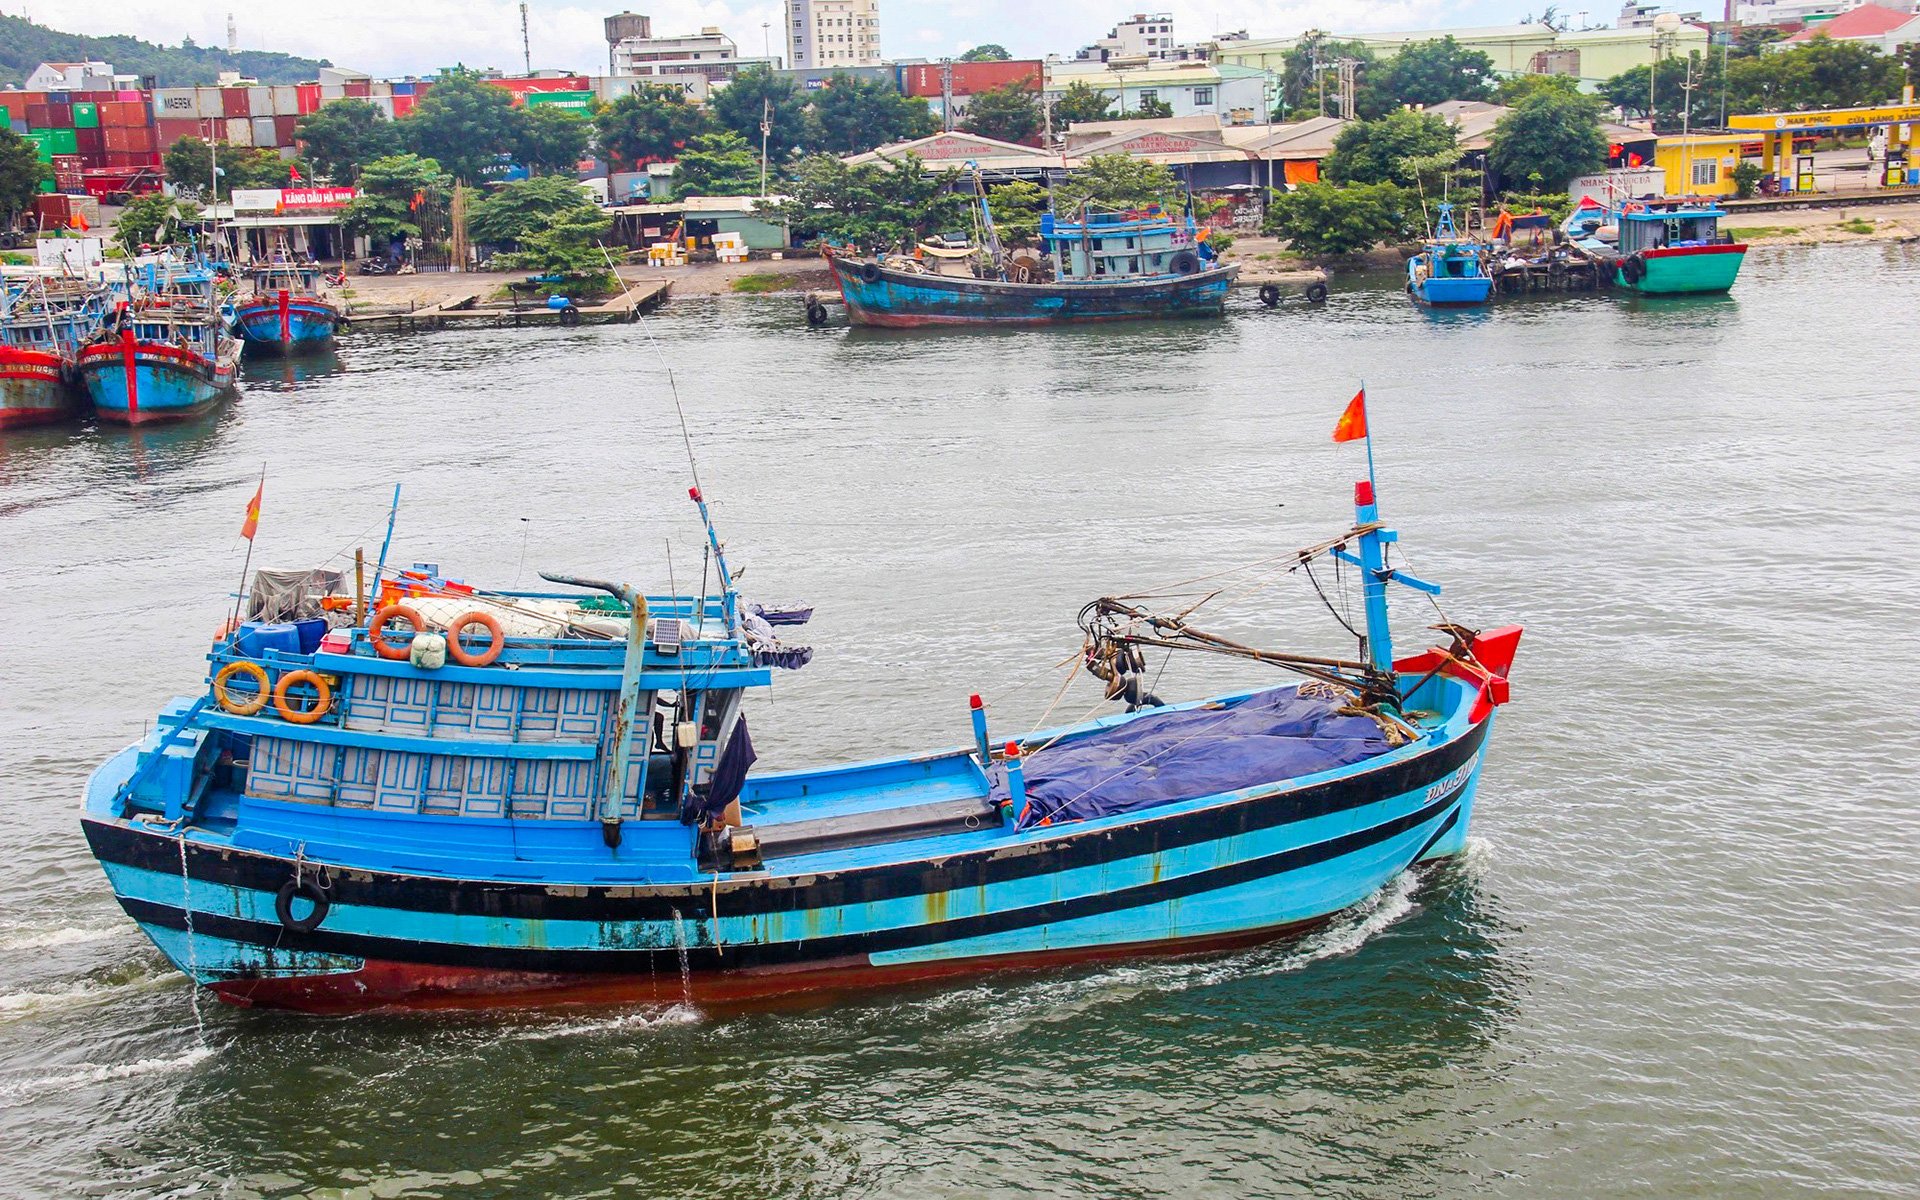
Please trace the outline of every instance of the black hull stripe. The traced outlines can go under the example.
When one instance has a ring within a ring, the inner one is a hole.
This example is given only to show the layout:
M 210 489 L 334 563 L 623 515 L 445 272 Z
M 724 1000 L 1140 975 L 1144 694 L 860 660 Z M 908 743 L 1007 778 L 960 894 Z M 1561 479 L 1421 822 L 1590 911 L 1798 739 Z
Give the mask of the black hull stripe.
M 693 945 L 688 947 L 689 965 L 707 970 L 760 968 L 829 961 L 923 947 L 1111 913 L 1222 890 L 1317 865 L 1365 849 L 1424 825 L 1450 810 L 1450 815 L 1404 866 L 1411 867 L 1460 820 L 1457 797 L 1451 795 L 1391 821 L 1320 843 L 1143 885 L 1038 905 L 940 922 L 822 938 L 761 944 Z M 328 932 L 324 927 L 305 934 L 271 923 L 196 913 L 192 922 L 197 933 L 284 950 L 309 951 L 399 962 L 549 973 L 634 973 L 677 964 L 678 949 L 553 950 L 469 945 Z M 123 908 L 137 920 L 180 931 L 187 927 L 182 909 L 123 897 Z M 690 930 L 704 936 L 704 915 L 687 914 Z
M 1470 760 L 1485 742 L 1485 722 L 1455 741 L 1399 765 L 1291 793 L 1268 795 L 1180 816 L 1147 819 L 1112 830 L 1080 832 L 1067 825 L 1053 842 L 956 854 L 940 859 L 793 876 L 723 878 L 718 886 L 721 911 L 728 916 L 747 916 L 861 905 L 998 884 L 1089 867 L 1225 839 L 1357 808 L 1434 784 Z M 335 867 L 333 902 L 414 911 L 527 919 L 660 920 L 709 910 L 715 890 L 711 879 L 688 884 L 563 886 L 520 882 L 460 880 Z M 102 861 L 174 875 L 181 872 L 177 839 L 114 822 L 82 821 L 95 855 Z M 274 892 L 292 874 L 288 859 L 189 842 L 188 871 L 197 880 Z

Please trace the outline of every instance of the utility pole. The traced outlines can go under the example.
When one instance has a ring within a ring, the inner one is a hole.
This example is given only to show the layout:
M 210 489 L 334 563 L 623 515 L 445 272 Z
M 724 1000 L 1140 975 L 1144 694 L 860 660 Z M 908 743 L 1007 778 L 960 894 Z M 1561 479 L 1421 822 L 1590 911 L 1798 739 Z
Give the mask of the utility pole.
M 953 110 L 952 71 L 952 58 L 942 58 L 941 63 L 943 123 L 945 132 L 950 132 L 954 129 Z
M 768 158 L 768 143 L 770 132 L 770 97 L 763 97 L 763 116 L 760 125 L 762 136 L 762 147 L 760 181 L 760 196 L 764 198 L 767 194 Z
M 523 50 L 523 60 L 526 74 L 531 75 L 530 39 L 529 30 L 528 4 L 523 0 L 519 7 L 522 30 Z

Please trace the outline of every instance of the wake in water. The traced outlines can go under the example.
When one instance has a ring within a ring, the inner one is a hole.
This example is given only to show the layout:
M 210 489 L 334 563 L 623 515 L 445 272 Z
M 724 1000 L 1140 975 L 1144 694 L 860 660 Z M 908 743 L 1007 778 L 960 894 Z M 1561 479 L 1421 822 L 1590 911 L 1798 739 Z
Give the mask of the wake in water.
M 80 1063 L 63 1072 L 37 1076 L 0 1079 L 0 1100 L 10 1101 L 45 1092 L 87 1086 L 188 1069 L 211 1057 L 216 1052 L 207 1046 L 195 1046 L 177 1055 L 166 1057 L 150 1057 L 123 1064 L 102 1064 Z
M 36 926 L 0 929 L 0 952 L 57 948 L 108 940 L 131 932 L 131 926 L 118 926 L 98 928 L 72 926 L 48 930 Z

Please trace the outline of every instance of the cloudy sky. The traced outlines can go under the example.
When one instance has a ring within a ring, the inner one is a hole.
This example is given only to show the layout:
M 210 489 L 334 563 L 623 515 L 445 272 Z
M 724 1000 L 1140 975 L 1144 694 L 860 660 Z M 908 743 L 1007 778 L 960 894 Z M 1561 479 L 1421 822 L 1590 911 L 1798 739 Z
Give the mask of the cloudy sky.
M 518 0 L 314 0 L 308 3 L 241 4 L 226 0 L 0 0 L 0 13 L 30 16 L 65 31 L 94 34 L 131 34 L 171 44 L 189 36 L 204 44 L 224 44 L 227 13 L 236 13 L 241 48 L 273 50 L 324 58 L 378 75 L 425 74 L 450 63 L 515 68 L 520 62 Z M 1018 57 L 1065 54 L 1105 33 L 1116 18 L 1138 10 L 1121 0 L 1054 0 L 1037 8 L 1025 0 L 882 0 L 882 44 L 888 56 L 933 58 L 959 53 L 981 40 L 1001 41 Z M 1172 12 L 1181 39 L 1246 27 L 1256 36 L 1283 36 L 1311 26 L 1357 31 L 1506 23 L 1532 11 L 1525 0 L 1198 0 L 1155 7 Z M 735 39 L 744 55 L 761 53 L 764 22 L 777 49 L 782 11 L 779 0 L 615 0 L 603 6 L 568 0 L 529 0 L 534 66 L 590 70 L 606 61 L 600 20 L 624 4 L 653 16 L 655 34 L 690 32 L 715 24 Z

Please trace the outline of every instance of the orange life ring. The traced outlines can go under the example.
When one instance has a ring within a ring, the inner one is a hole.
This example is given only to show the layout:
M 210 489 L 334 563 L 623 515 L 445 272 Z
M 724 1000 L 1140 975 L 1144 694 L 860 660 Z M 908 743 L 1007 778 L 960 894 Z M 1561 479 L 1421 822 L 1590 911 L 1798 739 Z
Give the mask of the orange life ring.
M 234 661 L 221 668 L 214 678 L 212 685 L 215 699 L 225 711 L 235 715 L 250 716 L 259 712 L 265 707 L 272 690 L 268 673 L 260 664 L 249 661 Z M 228 689 L 228 684 L 236 674 L 244 674 L 255 681 L 256 691 L 250 700 L 240 701 Z
M 368 628 L 370 639 L 379 657 L 395 661 L 406 660 L 409 656 L 412 637 L 426 628 L 425 623 L 416 610 L 402 603 L 390 603 L 378 610 Z M 385 631 L 387 624 L 394 619 L 406 620 L 411 627 L 412 632 L 405 642 L 397 643 L 389 640 Z
M 273 689 L 273 700 L 277 713 L 286 721 L 300 725 L 308 725 L 319 721 L 330 708 L 332 700 L 331 686 L 324 677 L 312 670 L 301 669 L 285 673 Z M 312 707 L 304 710 L 296 708 L 288 696 L 289 688 L 296 683 L 310 684 L 315 690 L 316 697 Z
M 483 667 L 491 664 L 498 658 L 504 647 L 505 637 L 502 626 L 496 617 L 483 611 L 475 610 L 463 614 L 447 626 L 447 654 L 458 664 L 471 667 Z M 462 631 L 473 625 L 480 625 L 488 631 L 490 639 L 485 649 L 477 653 L 467 651 L 461 640 Z

